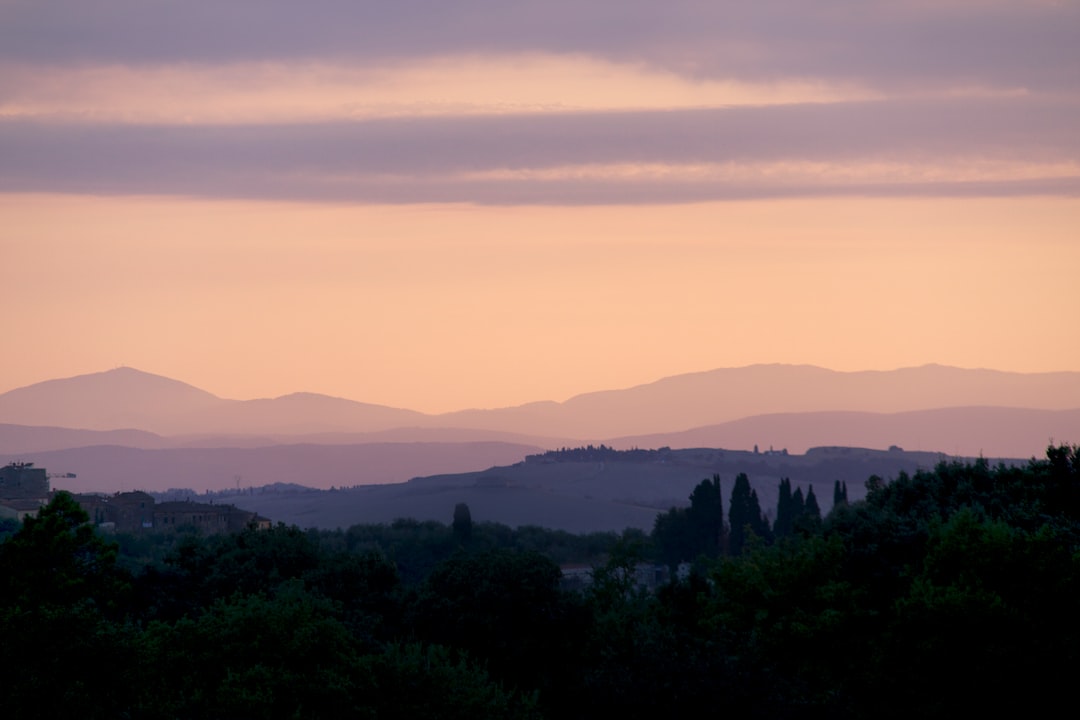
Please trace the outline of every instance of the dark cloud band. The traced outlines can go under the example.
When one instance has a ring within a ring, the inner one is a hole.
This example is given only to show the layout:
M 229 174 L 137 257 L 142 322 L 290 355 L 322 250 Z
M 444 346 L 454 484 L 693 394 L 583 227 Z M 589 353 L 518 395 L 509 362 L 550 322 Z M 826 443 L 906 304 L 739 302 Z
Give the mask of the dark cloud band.
M 915 3 L 890 0 L 760 0 L 756 2 L 675 0 L 662 3 L 640 0 L 551 0 L 508 3 L 500 0 L 359 0 L 315 0 L 303 4 L 287 0 L 233 0 L 213 3 L 188 0 L 100 0 L 39 0 L 0 4 L 0 60 L 57 64 L 86 63 L 154 64 L 184 62 L 208 63 L 329 59 L 374 63 L 447 55 L 533 52 L 577 53 L 668 68 L 686 75 L 742 79 L 811 78 L 858 81 L 877 86 L 954 84 L 1006 86 L 1074 91 L 1080 81 L 1080 43 L 1076 43 L 1080 3 L 971 2 L 960 0 Z
M 711 110 L 393 119 L 299 125 L 212 126 L 121 126 L 9 121 L 0 124 L 0 189 L 7 191 L 47 191 L 117 194 L 158 194 L 400 202 L 677 202 L 715 198 L 848 193 L 891 194 L 1055 193 L 1076 194 L 1075 178 L 973 182 L 817 183 L 794 177 L 746 184 L 734 179 L 665 177 L 560 177 L 544 170 L 579 166 L 816 163 L 835 165 L 895 162 L 939 167 L 953 162 L 1080 163 L 1080 102 L 1012 98 L 1001 100 L 954 100 L 820 104 Z

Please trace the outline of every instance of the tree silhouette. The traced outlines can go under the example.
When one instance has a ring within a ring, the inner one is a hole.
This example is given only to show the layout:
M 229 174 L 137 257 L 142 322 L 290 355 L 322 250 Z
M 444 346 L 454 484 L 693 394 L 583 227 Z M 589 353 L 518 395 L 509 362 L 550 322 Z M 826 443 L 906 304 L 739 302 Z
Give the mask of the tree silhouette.
M 701 481 L 690 495 L 690 507 L 688 513 L 696 554 L 703 554 L 709 557 L 718 557 L 723 546 L 724 528 L 721 481 L 719 474 L 714 474 L 711 480 L 707 479 Z
M 840 480 L 836 480 L 834 484 L 833 501 L 833 508 L 839 507 L 848 503 L 846 481 L 842 484 Z
M 793 531 L 796 513 L 791 487 L 791 482 L 789 478 L 783 478 L 780 482 L 776 519 L 772 530 L 777 538 L 790 536 Z
M 704 479 L 691 491 L 689 508 L 672 508 L 666 513 L 658 514 L 654 522 L 653 539 L 659 560 L 673 568 L 681 562 L 694 560 L 700 555 L 716 558 L 723 551 L 726 537 L 723 510 L 721 480 L 715 473 L 712 479 Z
M 459 542 L 464 543 L 468 542 L 471 538 L 472 534 L 472 522 L 470 509 L 466 503 L 458 503 L 455 507 L 453 518 L 453 530 L 455 537 Z
M 747 541 L 749 532 L 764 540 L 769 540 L 770 530 L 762 512 L 756 492 L 750 486 L 748 476 L 744 473 L 738 473 L 732 493 L 729 510 L 729 523 L 730 527 L 728 548 L 731 555 L 736 556 L 741 554 Z

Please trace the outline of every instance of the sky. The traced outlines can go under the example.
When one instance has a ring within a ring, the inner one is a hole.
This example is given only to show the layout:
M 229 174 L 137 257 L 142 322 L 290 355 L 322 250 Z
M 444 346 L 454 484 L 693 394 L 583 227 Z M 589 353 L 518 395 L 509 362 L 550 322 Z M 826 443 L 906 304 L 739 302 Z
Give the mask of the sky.
M 1069 0 L 841 0 L 513 2 L 203 0 L 0 0 L 0 333 L 10 344 L 0 355 L 0 392 L 47 379 L 129 366 L 188 382 L 226 398 L 270 397 L 302 390 L 430 412 L 504 406 L 644 383 L 673 374 L 760 363 L 807 363 L 839 370 L 889 369 L 931 363 L 1021 371 L 1080 370 L 1080 281 L 1080 3 Z

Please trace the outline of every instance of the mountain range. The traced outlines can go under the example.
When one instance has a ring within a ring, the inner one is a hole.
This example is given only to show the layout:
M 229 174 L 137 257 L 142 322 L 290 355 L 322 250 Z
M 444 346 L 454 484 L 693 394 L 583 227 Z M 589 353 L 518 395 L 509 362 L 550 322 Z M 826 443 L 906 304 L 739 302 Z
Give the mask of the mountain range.
M 99 430 L 138 429 L 165 435 L 361 433 L 404 428 L 477 428 L 544 437 L 594 439 L 679 431 L 767 414 L 836 411 L 895 413 L 941 408 L 986 406 L 1055 410 L 1080 409 L 1080 372 L 1020 373 L 930 365 L 887 371 L 839 372 L 806 365 L 755 365 L 674 376 L 636 387 L 582 394 L 561 402 L 536 402 L 509 408 L 465 410 L 436 415 L 300 391 L 272 399 L 234 400 L 221 398 L 186 383 L 126 367 L 69 378 L 45 381 L 0 394 L 0 423 Z
M 436 415 L 303 392 L 270 399 L 230 400 L 179 381 L 126 367 L 76 377 L 46 381 L 0 394 L 0 461 L 27 460 L 79 475 L 79 486 L 105 491 L 136 487 L 159 489 L 174 485 L 203 489 L 233 488 L 239 475 L 244 485 L 295 482 L 322 488 L 405 481 L 418 474 L 476 471 L 546 449 L 603 443 L 616 448 L 649 447 L 785 450 L 795 455 L 817 446 L 897 447 L 956 456 L 1015 458 L 1040 457 L 1050 442 L 1080 442 L 1080 372 L 1029 374 L 931 365 L 889 371 L 839 372 L 811 366 L 758 365 L 674 376 L 628 389 L 588 393 L 560 402 L 538 402 L 507 408 L 466 410 Z

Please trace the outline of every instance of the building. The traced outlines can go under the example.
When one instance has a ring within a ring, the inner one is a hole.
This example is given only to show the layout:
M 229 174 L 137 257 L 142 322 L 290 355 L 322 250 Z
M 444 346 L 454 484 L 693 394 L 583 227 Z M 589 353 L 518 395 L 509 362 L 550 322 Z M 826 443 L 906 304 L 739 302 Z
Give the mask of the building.
M 124 532 L 193 528 L 207 534 L 240 531 L 251 525 L 261 529 L 270 528 L 271 521 L 253 512 L 240 509 L 232 505 L 218 505 L 188 501 L 156 503 L 154 497 L 147 493 L 135 491 L 112 494 L 73 494 L 74 499 L 87 514 L 91 522 L 102 529 Z M 33 515 L 48 502 L 51 496 L 49 477 L 45 469 L 34 467 L 32 463 L 12 463 L 0 469 L 0 517 L 20 520 Z
M 153 513 L 153 525 L 156 529 L 165 530 L 187 527 L 209 534 L 241 531 L 253 523 L 257 528 L 264 529 L 270 527 L 270 521 L 253 512 L 242 510 L 230 504 L 218 505 L 185 501 L 172 501 L 156 504 Z
M 243 510 L 228 504 L 219 505 L 186 501 L 170 501 L 158 503 L 146 492 L 126 492 L 112 495 L 88 494 L 74 495 L 75 499 L 87 513 L 93 523 L 105 529 L 123 532 L 136 532 L 152 530 L 166 531 L 184 529 L 194 529 L 206 534 L 240 531 L 253 524 L 260 529 L 270 528 L 270 520 L 250 511 Z
M 144 492 L 125 492 L 110 496 L 99 494 L 74 494 L 75 499 L 86 512 L 93 523 L 107 529 L 120 529 L 127 532 L 153 528 L 155 500 L 152 496 Z
M 13 519 L 21 522 L 28 517 L 35 516 L 41 508 L 43 504 L 41 501 L 28 499 L 12 499 L 8 500 L 0 500 L 0 518 L 5 519 Z
M 36 514 L 40 507 L 47 503 L 50 493 L 48 476 L 45 468 L 35 468 L 32 463 L 12 463 L 0 468 L 0 518 L 16 519 L 20 521 Z
M 23 499 L 46 499 L 49 495 L 50 490 L 47 472 L 44 468 L 36 468 L 33 463 L 19 463 L 15 462 L 0 469 L 0 499 L 6 500 Z

